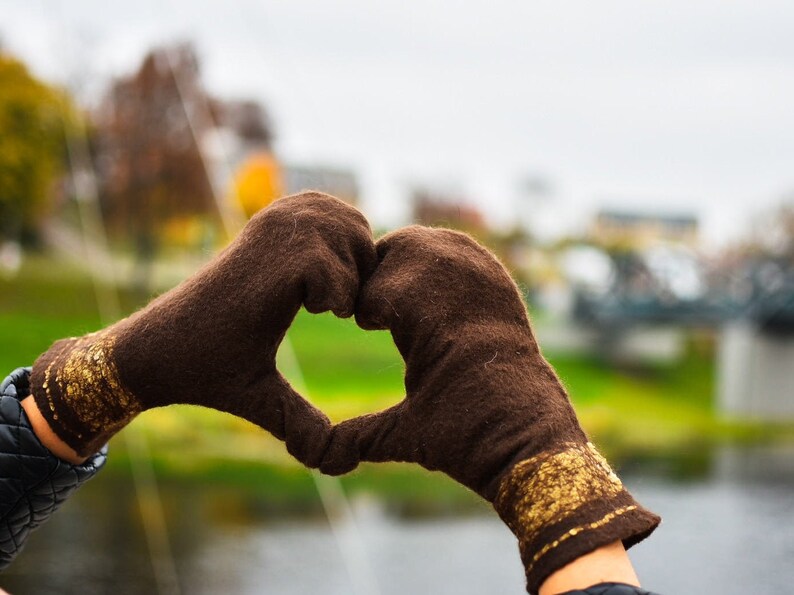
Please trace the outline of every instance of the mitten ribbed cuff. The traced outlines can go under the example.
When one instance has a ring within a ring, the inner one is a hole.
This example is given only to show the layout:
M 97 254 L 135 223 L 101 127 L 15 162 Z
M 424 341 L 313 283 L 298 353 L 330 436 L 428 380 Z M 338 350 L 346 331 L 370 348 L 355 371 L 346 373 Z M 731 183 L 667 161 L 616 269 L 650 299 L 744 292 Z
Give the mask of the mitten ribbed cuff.
M 660 522 L 660 518 L 637 503 L 592 444 L 563 443 L 554 448 L 517 464 L 502 481 L 494 506 L 501 517 L 517 537 L 526 573 L 528 593 L 535 594 L 544 580 L 552 573 L 585 554 L 619 540 L 629 547 L 647 537 Z

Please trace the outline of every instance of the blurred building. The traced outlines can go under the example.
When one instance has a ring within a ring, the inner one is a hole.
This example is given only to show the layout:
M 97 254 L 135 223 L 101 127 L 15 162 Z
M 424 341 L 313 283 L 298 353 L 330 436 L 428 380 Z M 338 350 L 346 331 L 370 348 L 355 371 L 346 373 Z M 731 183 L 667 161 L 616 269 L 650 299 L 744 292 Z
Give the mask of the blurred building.
M 412 192 L 413 218 L 415 222 L 424 225 L 440 226 L 459 229 L 481 237 L 487 233 L 487 226 L 484 217 L 481 212 L 458 195 L 424 189 L 417 189 Z
M 248 100 L 240 100 L 222 101 L 210 98 L 207 104 L 209 111 L 208 117 L 203 120 L 194 121 L 194 126 L 200 123 L 205 125 L 197 132 L 200 136 L 202 153 L 205 159 L 218 188 L 228 188 L 234 173 L 254 156 L 272 154 L 272 133 L 270 120 L 264 108 L 256 102 Z
M 720 338 L 718 358 L 718 398 L 721 412 L 734 416 L 773 421 L 794 420 L 794 401 L 791 397 L 794 383 L 794 308 L 789 303 L 788 308 L 775 313 L 781 321 L 767 330 L 759 321 L 743 319 L 730 322 L 723 327 Z
M 639 249 L 662 242 L 683 244 L 692 248 L 698 243 L 699 225 L 697 217 L 691 214 L 667 214 L 605 209 L 598 212 L 591 228 L 591 235 L 598 244 L 606 246 L 621 246 Z
M 318 190 L 330 194 L 355 206 L 359 203 L 360 191 L 358 182 L 355 173 L 351 170 L 344 168 L 314 165 L 314 166 L 290 164 L 283 166 L 283 174 L 286 194 L 291 194 L 305 190 Z

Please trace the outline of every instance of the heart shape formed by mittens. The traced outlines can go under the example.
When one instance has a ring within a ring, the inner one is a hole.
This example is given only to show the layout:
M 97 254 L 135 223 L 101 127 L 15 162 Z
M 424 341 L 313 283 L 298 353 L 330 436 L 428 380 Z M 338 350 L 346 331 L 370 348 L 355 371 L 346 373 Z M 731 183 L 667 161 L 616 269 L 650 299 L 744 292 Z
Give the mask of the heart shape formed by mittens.
M 384 236 L 375 247 L 367 221 L 357 210 L 332 197 L 317 193 L 305 193 L 281 199 L 255 216 L 232 244 L 199 272 L 140 311 L 98 333 L 58 341 L 34 363 L 30 386 L 38 407 L 56 434 L 78 454 L 89 455 L 142 410 L 174 403 L 203 405 L 234 414 L 256 423 L 286 442 L 289 452 L 305 464 L 331 474 L 347 472 L 363 460 L 416 462 L 431 470 L 441 470 L 487 499 L 518 537 L 530 592 L 535 593 L 545 577 L 583 554 L 621 539 L 628 547 L 650 534 L 660 519 L 637 504 L 582 432 L 563 386 L 538 349 L 522 299 L 509 274 L 492 254 L 463 233 L 413 226 Z M 275 366 L 276 351 L 301 306 L 314 313 L 328 311 L 344 317 L 354 313 L 363 329 L 389 329 L 406 364 L 406 398 L 391 408 L 332 426 L 325 415 L 293 390 Z

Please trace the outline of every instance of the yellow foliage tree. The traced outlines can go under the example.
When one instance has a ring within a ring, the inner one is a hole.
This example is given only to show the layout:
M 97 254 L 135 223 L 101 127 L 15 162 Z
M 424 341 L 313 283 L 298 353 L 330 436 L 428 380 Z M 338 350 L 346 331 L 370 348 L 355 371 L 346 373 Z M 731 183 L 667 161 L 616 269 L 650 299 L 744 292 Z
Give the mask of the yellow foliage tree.
M 77 113 L 64 93 L 35 79 L 21 62 L 0 52 L 0 233 L 15 235 L 33 230 L 37 219 L 45 212 L 52 185 L 63 164 L 63 141 L 71 120 Z
M 281 168 L 275 157 L 269 153 L 258 153 L 248 158 L 240 167 L 234 176 L 232 194 L 232 199 L 236 201 L 243 212 L 249 218 L 284 194 L 284 182 Z

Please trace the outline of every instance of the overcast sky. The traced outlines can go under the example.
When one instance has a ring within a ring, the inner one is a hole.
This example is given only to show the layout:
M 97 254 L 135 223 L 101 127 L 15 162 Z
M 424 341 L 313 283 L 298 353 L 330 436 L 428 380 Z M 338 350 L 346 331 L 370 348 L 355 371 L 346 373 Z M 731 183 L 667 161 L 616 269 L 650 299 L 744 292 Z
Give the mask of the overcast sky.
M 779 0 L 637 1 L 423 0 L 224 1 L 139 0 L 126 4 L 99 1 L 0 0 L 0 34 L 6 46 L 31 64 L 37 74 L 56 81 L 78 73 L 90 96 L 113 75 L 133 70 L 148 47 L 179 38 L 197 42 L 208 87 L 218 95 L 260 98 L 274 117 L 280 155 L 292 160 L 324 162 L 356 168 L 364 185 L 364 207 L 376 224 L 396 224 L 407 217 L 406 189 L 415 181 L 458 190 L 471 197 L 493 221 L 505 223 L 522 211 L 540 231 L 576 229 L 601 205 L 660 211 L 692 211 L 702 216 L 708 239 L 721 241 L 739 232 L 753 213 L 772 206 L 794 187 L 794 2 Z M 547 178 L 552 190 L 546 197 L 527 196 L 520 181 L 533 177 Z

